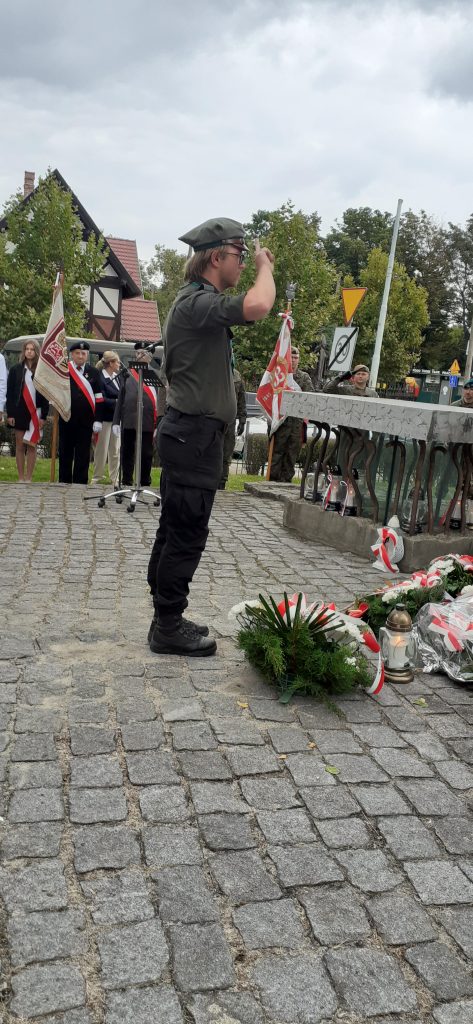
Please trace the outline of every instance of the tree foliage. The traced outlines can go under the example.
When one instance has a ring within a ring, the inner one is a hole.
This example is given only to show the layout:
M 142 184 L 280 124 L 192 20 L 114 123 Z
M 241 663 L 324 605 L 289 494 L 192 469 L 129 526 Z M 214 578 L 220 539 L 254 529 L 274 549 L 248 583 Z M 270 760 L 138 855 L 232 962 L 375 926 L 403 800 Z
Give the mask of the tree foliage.
M 184 272 L 186 257 L 173 249 L 167 248 L 163 245 L 157 244 L 155 248 L 155 254 L 149 262 L 141 265 L 142 276 L 145 298 L 150 298 L 157 301 L 161 324 L 163 325 L 176 294 L 183 283 Z
M 452 223 L 449 224 L 448 250 L 450 265 L 450 280 L 452 308 L 456 323 L 462 326 L 465 344 L 468 338 L 473 315 L 473 214 L 469 217 L 465 229 Z
M 381 356 L 379 378 L 388 381 L 398 380 L 407 374 L 418 362 L 422 341 L 422 331 L 428 322 L 427 291 L 410 278 L 404 266 L 395 260 L 389 299 Z M 367 265 L 360 275 L 360 283 L 368 289 L 367 293 L 357 312 L 356 318 L 360 331 L 355 357 L 356 362 L 371 363 L 387 269 L 388 255 L 379 249 L 375 249 L 369 254 Z
M 383 213 L 379 210 L 373 210 L 368 207 L 346 209 L 343 214 L 340 222 L 336 222 L 335 226 L 327 235 L 324 242 L 328 258 L 343 275 L 350 275 L 355 285 L 361 285 L 361 272 L 366 268 L 370 252 L 375 248 L 385 251 L 389 251 L 393 222 L 393 216 L 388 212 Z
M 64 269 L 64 306 L 67 335 L 81 336 L 85 333 L 86 309 L 83 298 L 83 288 L 99 279 L 108 251 L 102 236 L 96 239 L 93 234 L 83 243 L 81 225 L 70 193 L 62 189 L 54 177 L 49 174 L 39 184 L 29 201 L 25 202 L 21 193 L 16 194 L 5 205 L 4 214 L 7 218 L 7 229 L 0 237 L 0 308 L 0 336 L 6 339 L 25 334 L 36 334 L 44 332 L 50 315 L 53 287 L 59 265 Z
M 318 331 L 327 324 L 334 321 L 337 302 L 335 295 L 336 272 L 327 260 L 318 230 L 319 220 L 317 214 L 307 215 L 295 209 L 289 201 L 274 211 L 258 211 L 246 227 L 251 238 L 259 237 L 262 245 L 266 245 L 275 255 L 275 279 L 277 295 L 273 314 L 251 327 L 238 329 L 235 341 L 235 352 L 244 376 L 248 376 L 248 369 L 257 377 L 264 371 L 272 354 L 280 328 L 280 322 L 277 313 L 286 307 L 286 287 L 289 282 L 296 282 L 296 295 L 293 304 L 294 327 L 293 340 L 300 348 L 302 366 L 314 365 L 312 350 Z M 254 281 L 254 264 L 250 259 L 240 279 L 238 291 L 249 289 Z

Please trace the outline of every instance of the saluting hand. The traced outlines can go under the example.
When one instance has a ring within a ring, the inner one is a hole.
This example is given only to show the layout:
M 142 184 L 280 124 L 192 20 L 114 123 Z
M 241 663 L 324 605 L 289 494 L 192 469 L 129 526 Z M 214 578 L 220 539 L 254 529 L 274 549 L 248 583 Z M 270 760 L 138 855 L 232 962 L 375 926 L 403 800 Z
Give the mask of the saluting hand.
M 259 238 L 255 238 L 255 262 L 257 270 L 266 265 L 272 270 L 274 265 L 274 257 L 270 250 L 265 247 L 261 248 L 260 245 Z

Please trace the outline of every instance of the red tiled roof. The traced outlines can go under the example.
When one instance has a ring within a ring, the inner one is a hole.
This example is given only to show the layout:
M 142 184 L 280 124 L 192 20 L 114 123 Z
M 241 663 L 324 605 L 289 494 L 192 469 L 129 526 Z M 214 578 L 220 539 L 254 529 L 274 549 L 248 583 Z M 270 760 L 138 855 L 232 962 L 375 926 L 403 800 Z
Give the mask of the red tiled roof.
M 138 257 L 136 241 L 132 240 L 117 238 L 111 236 L 107 236 L 106 241 L 117 257 L 125 268 L 132 279 L 142 292 L 142 285 Z
M 123 300 L 121 308 L 121 341 L 142 341 L 157 342 L 161 340 L 161 330 L 157 305 L 156 301 L 136 298 Z

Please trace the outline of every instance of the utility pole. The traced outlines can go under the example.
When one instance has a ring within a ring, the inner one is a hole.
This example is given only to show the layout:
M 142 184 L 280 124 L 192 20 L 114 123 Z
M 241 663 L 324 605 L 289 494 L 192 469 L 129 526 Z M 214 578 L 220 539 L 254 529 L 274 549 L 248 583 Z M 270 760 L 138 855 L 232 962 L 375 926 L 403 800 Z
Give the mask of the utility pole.
M 383 295 L 380 311 L 375 344 L 371 366 L 369 386 L 376 389 L 377 384 L 381 352 L 390 288 L 393 270 L 396 247 L 399 227 L 402 203 L 402 199 L 398 199 L 397 210 L 394 225 Z
M 464 379 L 469 380 L 472 374 L 473 354 L 473 317 L 470 328 L 470 332 L 466 355 L 466 362 L 465 366 Z

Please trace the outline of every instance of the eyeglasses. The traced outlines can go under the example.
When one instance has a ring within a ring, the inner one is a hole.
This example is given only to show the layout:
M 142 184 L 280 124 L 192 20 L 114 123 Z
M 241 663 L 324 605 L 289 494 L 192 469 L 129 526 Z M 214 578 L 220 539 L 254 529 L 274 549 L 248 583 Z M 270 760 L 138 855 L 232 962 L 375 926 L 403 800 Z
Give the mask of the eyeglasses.
M 238 257 L 238 261 L 240 266 L 242 266 L 246 262 L 247 254 L 246 250 L 242 250 L 238 252 L 231 251 L 225 250 L 225 255 L 232 255 Z

